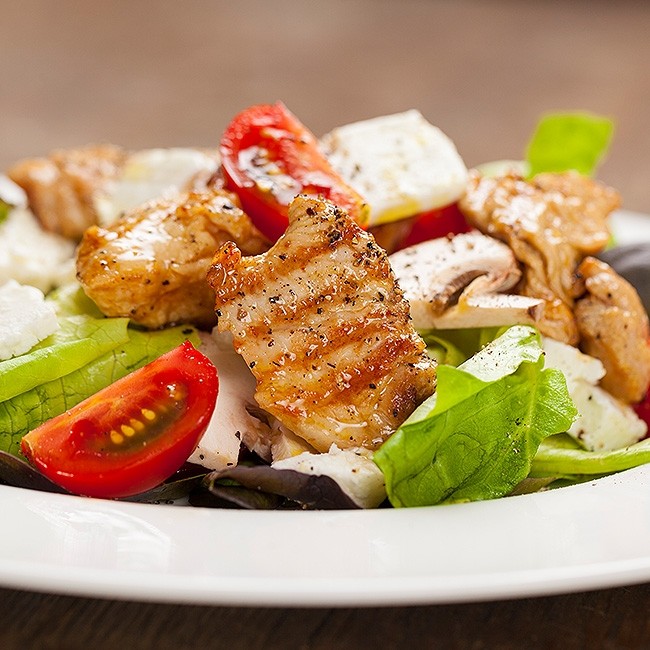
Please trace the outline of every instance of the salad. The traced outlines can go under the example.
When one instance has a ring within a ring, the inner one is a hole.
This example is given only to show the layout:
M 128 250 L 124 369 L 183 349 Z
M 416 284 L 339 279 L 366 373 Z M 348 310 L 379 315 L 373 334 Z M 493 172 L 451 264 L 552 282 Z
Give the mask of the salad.
M 216 149 L 163 149 L 129 152 L 113 146 L 93 146 L 17 163 L 0 180 L 0 361 L 0 483 L 94 497 L 214 507 L 273 508 L 359 508 L 424 506 L 497 498 L 571 484 L 650 462 L 649 422 L 650 341 L 647 312 L 633 285 L 604 259 L 616 249 L 608 227 L 609 214 L 619 206 L 619 193 L 592 178 L 612 139 L 612 121 L 586 113 L 551 114 L 541 120 L 521 161 L 500 161 L 469 170 L 449 138 L 414 111 L 348 124 L 318 138 L 281 103 L 249 107 L 232 120 Z

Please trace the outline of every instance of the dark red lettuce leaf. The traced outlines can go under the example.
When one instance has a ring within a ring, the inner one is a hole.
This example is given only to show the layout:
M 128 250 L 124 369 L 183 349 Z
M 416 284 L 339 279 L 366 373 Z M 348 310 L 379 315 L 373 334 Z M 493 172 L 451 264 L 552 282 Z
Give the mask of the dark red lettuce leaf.
M 291 470 L 280 470 L 267 466 L 250 466 L 240 465 L 235 467 L 212 472 L 205 477 L 202 486 L 215 497 L 229 501 L 236 507 L 255 509 L 283 508 L 298 507 L 305 509 L 355 509 L 359 508 L 331 477 L 323 475 L 319 476 L 306 474 Z M 274 495 L 282 499 L 272 499 L 267 495 Z M 254 493 L 247 495 L 244 490 Z
M 0 450 L 0 484 L 16 487 L 48 492 L 68 494 L 66 490 L 51 481 L 30 465 L 25 461 L 13 455 Z

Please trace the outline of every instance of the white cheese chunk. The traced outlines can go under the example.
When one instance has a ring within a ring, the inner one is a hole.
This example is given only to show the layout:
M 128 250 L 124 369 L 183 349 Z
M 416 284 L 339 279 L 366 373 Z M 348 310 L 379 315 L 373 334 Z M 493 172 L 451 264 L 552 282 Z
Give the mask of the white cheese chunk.
M 130 155 L 116 180 L 111 183 L 105 192 L 95 197 L 95 205 L 101 225 L 106 226 L 112 223 L 125 212 L 151 200 L 164 197 L 171 193 L 184 189 L 198 173 L 205 172 L 207 176 L 217 170 L 217 156 L 211 156 L 197 149 L 185 148 L 163 148 L 143 150 Z
M 447 205 L 459 199 L 465 193 L 468 171 L 452 141 L 439 129 L 431 124 L 415 109 L 406 112 L 349 124 L 336 128 L 321 139 L 321 144 L 331 164 L 353 188 L 361 194 L 370 206 L 370 226 L 390 222 Z
M 641 440 L 647 432 L 647 425 L 639 418 L 631 407 L 619 401 L 597 384 L 606 372 L 599 360 L 583 353 L 576 348 L 548 338 L 544 338 L 545 366 L 562 370 L 567 382 L 567 387 L 579 414 L 568 432 L 590 451 L 607 451 L 626 447 Z
M 12 279 L 20 284 L 34 286 L 45 292 L 74 278 L 74 243 L 58 235 L 44 231 L 35 216 L 27 209 L 18 207 L 11 210 L 4 221 L 0 225 L 0 284 Z
M 247 406 L 255 403 L 254 396 L 256 384 L 255 379 L 241 356 L 235 352 L 230 334 L 219 333 L 215 330 L 212 335 L 201 332 L 202 343 L 199 349 L 215 364 L 218 373 L 219 389 L 215 410 L 207 429 L 195 450 L 188 460 L 210 469 L 220 470 L 237 464 L 241 440 L 247 440 L 258 436 L 270 439 L 271 434 L 268 426 L 248 413 Z
M 15 183 L 8 177 L 6 175 L 0 174 L 0 201 L 11 207 L 26 208 L 28 205 L 28 201 L 27 196 L 23 189 Z
M 59 326 L 54 307 L 51 303 L 45 301 L 43 292 L 34 287 L 21 285 L 12 279 L 0 286 L 0 360 L 4 360 L 26 353 L 36 344 L 57 330 Z
M 327 453 L 305 453 L 273 462 L 272 467 L 276 469 L 289 469 L 306 474 L 321 476 L 326 475 L 333 479 L 346 494 L 361 508 L 375 508 L 381 504 L 386 497 L 384 477 L 381 471 L 368 455 L 367 450 L 341 449 L 333 444 Z

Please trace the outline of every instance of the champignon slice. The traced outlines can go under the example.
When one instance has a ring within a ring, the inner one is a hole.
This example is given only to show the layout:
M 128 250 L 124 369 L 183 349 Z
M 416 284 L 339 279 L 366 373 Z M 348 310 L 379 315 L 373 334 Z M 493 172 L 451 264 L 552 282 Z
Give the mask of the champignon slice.
M 270 446 L 272 432 L 267 423 L 250 412 L 250 405 L 254 405 L 255 379 L 241 357 L 234 350 L 231 336 L 226 333 L 219 333 L 216 329 L 210 334 L 201 331 L 201 343 L 200 350 L 218 367 L 219 381 L 219 392 L 215 409 L 207 429 L 189 461 L 214 470 L 220 470 L 237 465 L 241 443 L 267 460 L 271 461 Z
M 417 330 L 497 326 L 534 323 L 543 311 L 543 300 L 504 293 L 517 284 L 521 276 L 515 257 L 508 246 L 476 231 L 447 238 L 434 239 L 394 253 L 389 259 L 399 284 L 410 305 L 413 324 Z

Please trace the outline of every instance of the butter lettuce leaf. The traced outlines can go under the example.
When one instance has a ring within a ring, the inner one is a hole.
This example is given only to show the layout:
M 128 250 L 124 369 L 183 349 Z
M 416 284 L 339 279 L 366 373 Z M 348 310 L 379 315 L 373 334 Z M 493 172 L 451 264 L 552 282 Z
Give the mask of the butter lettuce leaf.
M 384 474 L 389 501 L 396 507 L 420 506 L 495 498 L 509 494 L 529 473 L 532 461 L 542 440 L 551 435 L 568 430 L 577 412 L 569 396 L 563 374 L 555 369 L 543 369 L 544 358 L 537 330 L 526 326 L 514 326 L 459 367 L 439 366 L 437 392 L 422 404 L 402 426 L 376 452 L 374 459 Z
M 132 329 L 128 330 L 129 337 L 127 341 L 73 372 L 39 385 L 10 399 L 0 403 L 0 450 L 20 456 L 20 441 L 24 435 L 47 420 L 63 412 L 122 377 L 152 361 L 188 339 L 198 347 L 200 341 L 195 329 L 187 326 L 180 326 L 159 331 L 147 332 Z
M 28 353 L 0 362 L 0 402 L 10 399 L 37 386 L 59 378 L 80 368 L 120 345 L 128 341 L 129 336 L 127 332 L 128 318 L 103 318 L 99 319 L 79 316 L 60 319 L 60 329 L 42 341 Z
M 84 315 L 102 319 L 104 315 L 99 309 L 95 303 L 86 295 L 78 281 L 74 281 L 56 288 L 47 295 L 47 300 L 53 303 L 59 317 L 78 315 Z
M 6 202 L 0 198 L 0 225 L 5 222 L 10 212 L 12 206 L 11 206 Z
M 574 482 L 582 477 L 597 477 L 617 472 L 650 463 L 650 437 L 624 448 L 607 451 L 590 451 L 581 447 L 568 435 L 553 436 L 542 442 L 532 463 L 530 474 L 531 478 L 555 477 L 569 479 Z
M 585 175 L 593 175 L 598 165 L 607 153 L 614 131 L 614 122 L 605 117 L 586 112 L 570 112 L 545 115 L 539 122 L 526 149 L 526 161 L 530 177 L 542 172 L 559 172 L 574 170 Z
M 427 353 L 440 364 L 458 366 L 472 356 L 497 337 L 505 328 L 488 327 L 480 328 L 428 330 L 418 331 L 427 345 Z

